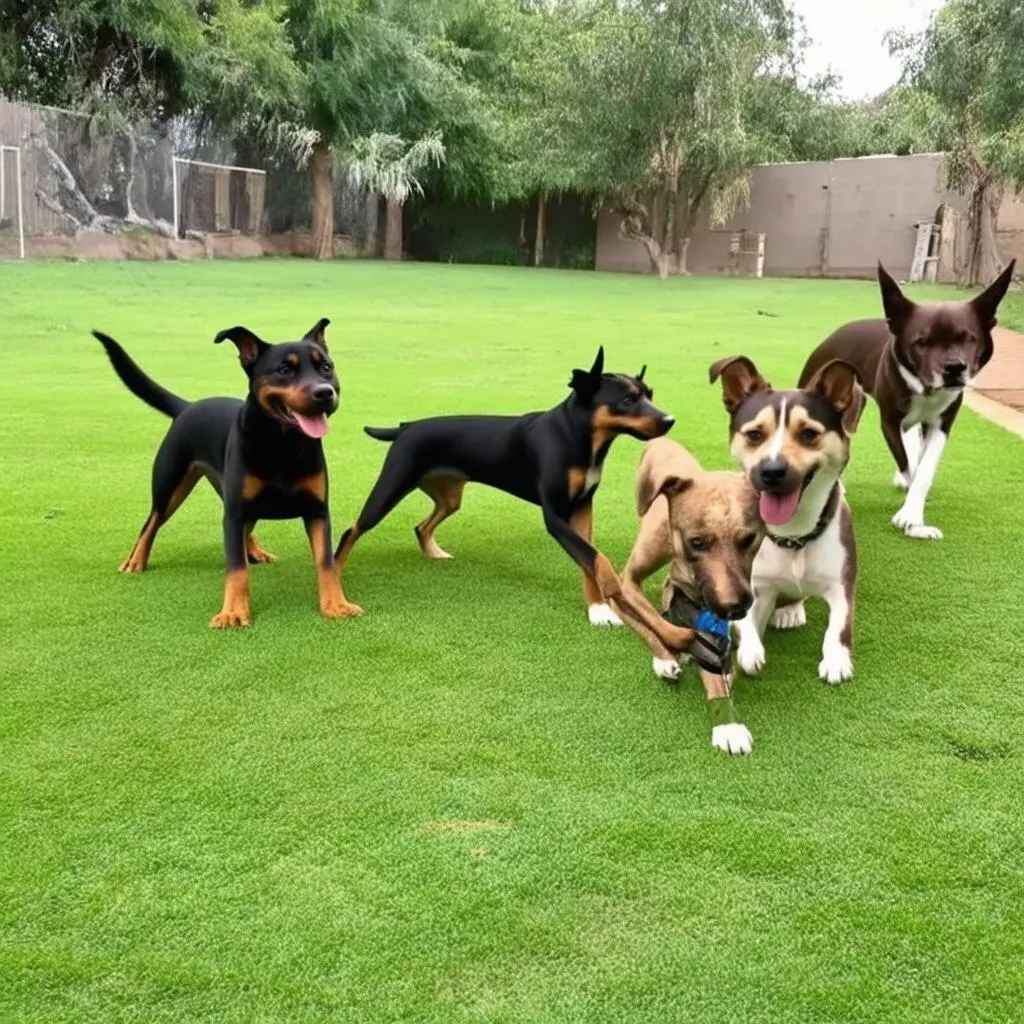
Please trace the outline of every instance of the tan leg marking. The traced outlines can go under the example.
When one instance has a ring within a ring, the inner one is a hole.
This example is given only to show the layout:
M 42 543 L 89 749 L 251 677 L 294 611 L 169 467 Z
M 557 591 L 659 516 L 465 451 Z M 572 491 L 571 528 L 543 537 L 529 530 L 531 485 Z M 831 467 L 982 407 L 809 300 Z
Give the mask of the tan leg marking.
M 460 508 L 466 481 L 462 478 L 448 475 L 429 475 L 420 480 L 418 487 L 434 500 L 435 506 L 429 516 L 415 527 L 415 532 L 423 554 L 428 558 L 436 560 L 447 559 L 453 557 L 438 545 L 433 536 L 437 528 Z
M 344 542 L 335 554 L 333 567 L 331 571 L 336 575 L 342 601 L 349 610 L 347 614 L 351 617 L 362 615 L 363 611 L 362 607 L 347 600 L 344 594 L 342 581 L 343 577 L 344 566 L 359 535 L 359 528 L 354 523 Z
M 579 508 L 572 513 L 569 518 L 570 526 L 590 544 L 592 540 L 593 513 L 591 504 Z M 582 570 L 584 597 L 588 608 L 595 604 L 601 604 L 604 600 L 597 582 L 592 575 Z
M 209 621 L 210 628 L 235 628 L 251 625 L 251 617 L 249 587 L 249 574 L 247 568 L 228 571 L 225 578 L 225 589 L 222 610 Z
M 341 589 L 339 575 L 334 566 L 332 553 L 326 541 L 327 526 L 326 520 L 312 520 L 307 525 L 307 533 L 317 571 L 319 602 L 320 611 L 323 616 L 334 619 L 351 617 L 360 614 L 361 610 L 346 601 Z
M 276 557 L 261 546 L 253 535 L 255 523 L 250 522 L 246 524 L 246 549 L 247 559 L 250 564 L 268 564 L 275 561 Z
M 128 557 L 119 567 L 119 571 L 125 573 L 143 573 L 147 567 L 152 548 L 157 532 L 174 514 L 189 495 L 203 474 L 198 468 L 191 468 L 175 489 L 162 516 L 153 511 L 147 519 L 141 532 Z

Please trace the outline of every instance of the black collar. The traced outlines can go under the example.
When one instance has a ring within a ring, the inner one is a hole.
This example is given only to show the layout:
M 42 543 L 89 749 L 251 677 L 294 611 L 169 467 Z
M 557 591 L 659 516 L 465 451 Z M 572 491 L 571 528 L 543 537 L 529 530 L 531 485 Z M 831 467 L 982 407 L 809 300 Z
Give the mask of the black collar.
M 801 550 L 808 544 L 820 537 L 834 517 L 838 505 L 839 491 L 839 484 L 838 479 L 832 489 L 820 516 L 813 530 L 804 535 L 796 537 L 782 536 L 775 534 L 766 526 L 766 532 L 769 539 L 778 546 L 790 550 Z

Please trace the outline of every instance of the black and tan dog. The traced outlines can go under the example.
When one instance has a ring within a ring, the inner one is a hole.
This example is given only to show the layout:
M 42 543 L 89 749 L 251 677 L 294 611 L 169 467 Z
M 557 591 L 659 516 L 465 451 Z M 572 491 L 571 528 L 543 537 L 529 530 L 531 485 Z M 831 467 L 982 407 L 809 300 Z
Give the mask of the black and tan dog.
M 222 610 L 209 621 L 213 628 L 248 626 L 251 621 L 248 562 L 267 562 L 273 558 L 257 545 L 251 533 L 257 520 L 303 518 L 317 567 L 320 610 L 327 618 L 340 618 L 354 612 L 344 602 L 334 569 L 328 502 L 327 474 L 321 440 L 328 430 L 327 418 L 338 408 L 339 384 L 323 335 L 329 320 L 323 318 L 299 341 L 271 345 L 240 325 L 220 332 L 214 342 L 233 341 L 250 384 L 247 400 L 212 398 L 190 403 L 153 382 L 112 338 L 95 331 L 119 377 L 133 394 L 174 421 L 156 454 L 152 475 L 152 508 L 128 559 L 120 566 L 123 572 L 139 573 L 145 571 L 156 534 L 186 499 L 200 478 L 205 476 L 223 498 L 226 583 Z
M 645 440 L 667 433 L 675 419 L 652 405 L 653 392 L 643 380 L 644 370 L 636 377 L 605 372 L 603 347 L 590 370 L 573 370 L 570 396 L 551 410 L 519 416 L 448 416 L 403 423 L 393 429 L 365 428 L 368 436 L 392 443 L 377 480 L 355 524 L 343 536 L 335 556 L 340 576 L 355 542 L 385 518 L 403 498 L 418 487 L 434 500 L 433 512 L 414 529 L 422 551 L 429 558 L 449 558 L 433 537 L 438 526 L 459 509 L 466 482 L 483 483 L 540 506 L 547 531 L 582 569 L 590 623 L 610 626 L 621 623 L 607 602 L 614 599 L 627 617 L 644 623 L 671 649 L 681 651 L 693 634 L 663 621 L 645 599 L 636 600 L 622 593 L 620 581 L 608 559 L 591 545 L 593 499 L 611 443 L 623 433 Z
M 829 361 L 840 357 L 855 366 L 867 391 L 879 405 L 882 433 L 896 463 L 895 485 L 908 491 L 902 506 L 890 521 L 910 538 L 941 540 L 942 530 L 924 523 L 924 509 L 945 446 L 971 380 L 991 359 L 994 348 L 991 332 L 996 323 L 996 311 L 1012 279 L 1015 264 L 1013 260 L 989 287 L 969 301 L 918 304 L 906 297 L 895 281 L 879 263 L 878 275 L 885 318 L 849 322 L 829 336 L 810 356 L 799 379 L 802 387 Z
M 751 568 L 764 536 L 764 526 L 758 514 L 758 496 L 744 472 L 705 470 L 688 450 L 666 437 L 645 444 L 636 479 L 636 502 L 642 525 L 623 573 L 623 586 L 628 590 L 640 590 L 644 581 L 668 563 L 671 567 L 662 589 L 662 613 L 677 613 L 680 602 L 686 606 L 688 620 L 696 622 L 705 608 L 725 623 L 743 618 L 752 605 Z M 752 735 L 736 716 L 730 698 L 731 664 L 723 671 L 724 656 L 695 657 L 709 707 L 713 710 L 711 746 L 735 755 L 752 750 Z M 680 663 L 653 635 L 647 636 L 654 671 L 660 678 L 675 679 L 680 673 Z
M 807 597 L 822 597 L 830 607 L 818 676 L 835 684 L 853 677 L 852 644 L 857 562 L 852 516 L 840 478 L 849 460 L 851 439 L 866 401 L 855 368 L 839 359 L 825 364 L 801 390 L 774 391 L 747 357 L 721 359 L 709 368 L 712 383 L 721 377 L 724 403 L 730 415 L 730 450 L 743 467 L 759 496 L 759 512 L 767 531 L 752 568 L 754 603 L 738 627 L 737 662 L 746 675 L 758 673 L 766 663 L 762 636 L 770 616 L 777 629 L 797 628 L 806 622 L 804 602 Z

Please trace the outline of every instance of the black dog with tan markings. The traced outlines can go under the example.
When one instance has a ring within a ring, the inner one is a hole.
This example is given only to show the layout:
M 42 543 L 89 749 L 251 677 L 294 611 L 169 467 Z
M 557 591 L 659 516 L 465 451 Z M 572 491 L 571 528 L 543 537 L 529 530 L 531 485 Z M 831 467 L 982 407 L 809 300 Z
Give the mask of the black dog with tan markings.
M 671 428 L 675 420 L 652 404 L 653 392 L 640 375 L 605 373 L 603 347 L 589 371 L 576 368 L 572 375 L 570 396 L 551 410 L 518 416 L 446 416 L 405 423 L 393 428 L 364 428 L 370 437 L 392 443 L 377 480 L 355 524 L 343 536 L 335 556 L 340 575 L 355 542 L 388 515 L 404 497 L 418 487 L 434 500 L 434 510 L 414 528 L 422 552 L 432 560 L 450 557 L 433 539 L 437 527 L 459 509 L 466 482 L 483 483 L 541 507 L 546 529 L 582 570 L 590 623 L 598 625 L 621 624 L 608 603 L 612 599 L 628 618 L 642 622 L 671 649 L 681 651 L 692 637 L 692 631 L 666 623 L 642 597 L 638 601 L 622 592 L 619 578 L 608 559 L 592 546 L 592 503 L 611 444 L 621 434 L 645 440 L 661 436 Z
M 329 619 L 353 614 L 343 599 L 334 568 L 329 514 L 327 474 L 321 440 L 328 430 L 327 418 L 338 408 L 339 384 L 323 335 L 329 320 L 323 318 L 299 341 L 271 345 L 241 325 L 219 332 L 214 342 L 233 341 L 250 384 L 247 399 L 212 398 L 190 403 L 159 386 L 138 367 L 115 340 L 99 332 L 92 332 L 105 348 L 117 375 L 134 395 L 174 420 L 155 457 L 152 476 L 152 508 L 128 559 L 121 565 L 122 572 L 141 573 L 146 569 L 156 534 L 186 499 L 200 478 L 205 476 L 223 498 L 226 577 L 223 608 L 209 623 L 214 629 L 247 626 L 251 621 L 248 563 L 270 562 L 273 557 L 258 545 L 251 533 L 257 520 L 302 518 L 317 566 L 320 610 Z

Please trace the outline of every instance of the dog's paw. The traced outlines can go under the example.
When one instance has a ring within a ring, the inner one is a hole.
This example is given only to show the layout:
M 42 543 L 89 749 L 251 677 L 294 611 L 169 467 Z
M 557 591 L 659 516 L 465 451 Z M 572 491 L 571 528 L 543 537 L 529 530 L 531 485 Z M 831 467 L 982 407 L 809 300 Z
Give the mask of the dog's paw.
M 897 488 L 904 490 L 908 489 L 910 482 L 909 475 L 897 470 L 892 479 L 892 485 Z
M 903 529 L 906 536 L 914 539 L 931 540 L 942 540 L 944 535 L 942 531 L 938 528 L 922 524 L 917 525 L 912 525 Z
M 346 601 L 332 600 L 321 602 L 320 609 L 321 614 L 326 618 L 333 619 L 342 619 L 360 616 L 364 614 L 362 607 Z
M 778 607 L 772 616 L 772 624 L 774 628 L 781 630 L 794 629 L 802 627 L 806 624 L 806 612 L 804 602 L 800 601 L 795 603 Z
M 665 659 L 654 657 L 652 659 L 652 667 L 655 674 L 660 678 L 667 680 L 674 680 L 679 677 L 681 670 L 680 664 L 675 659 Z
M 853 677 L 853 665 L 850 651 L 846 646 L 839 644 L 833 648 L 823 650 L 823 656 L 818 669 L 819 677 L 827 683 L 834 685 L 848 680 Z
M 712 727 L 712 733 L 711 744 L 714 748 L 732 755 L 743 755 L 752 752 L 753 740 L 750 731 L 740 723 L 727 723 Z
M 137 557 L 134 552 L 119 566 L 119 573 L 136 574 L 144 572 L 147 567 L 146 561 Z
M 269 564 L 277 561 L 276 556 L 251 541 L 247 549 L 247 559 L 250 564 Z
M 215 629 L 226 629 L 246 627 L 251 626 L 251 617 L 249 611 L 233 610 L 225 610 L 212 617 L 209 623 L 209 627 Z
M 766 653 L 762 642 L 756 638 L 742 638 L 736 653 L 737 662 L 745 675 L 756 675 L 764 668 L 766 661 Z
M 623 624 L 621 619 L 607 603 L 593 604 L 588 606 L 588 617 L 591 625 L 600 626 L 620 626 Z

